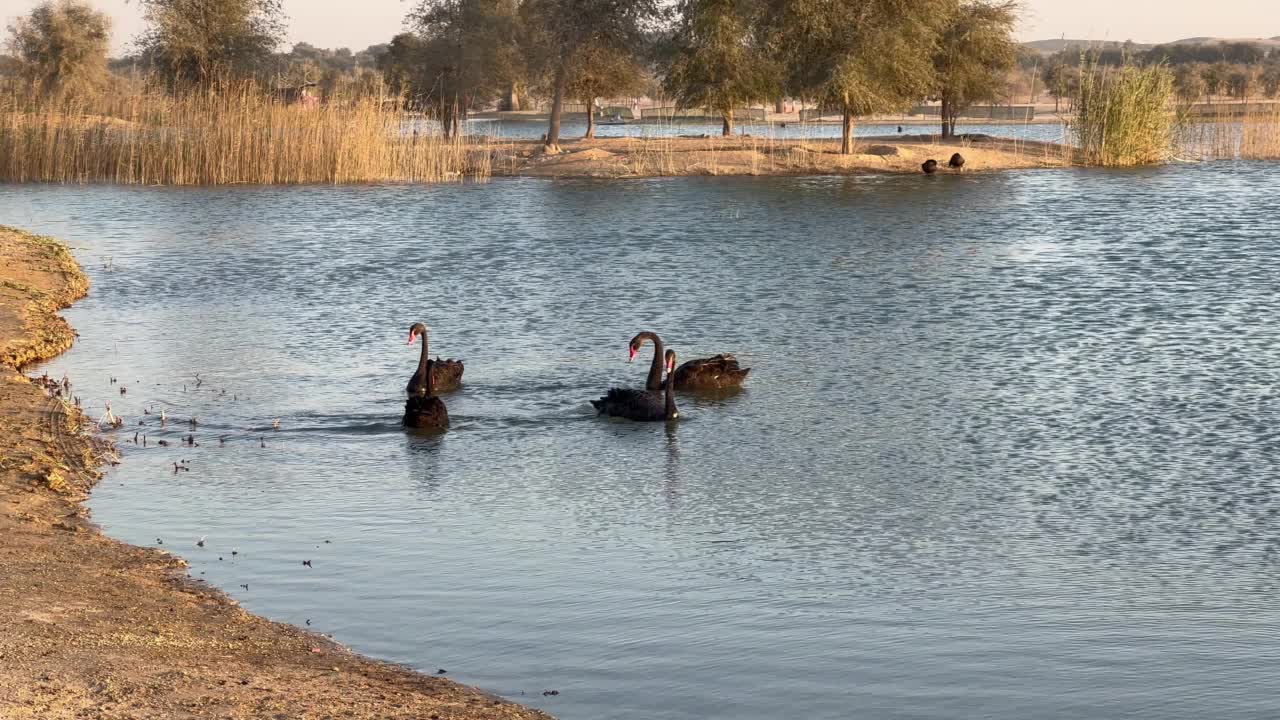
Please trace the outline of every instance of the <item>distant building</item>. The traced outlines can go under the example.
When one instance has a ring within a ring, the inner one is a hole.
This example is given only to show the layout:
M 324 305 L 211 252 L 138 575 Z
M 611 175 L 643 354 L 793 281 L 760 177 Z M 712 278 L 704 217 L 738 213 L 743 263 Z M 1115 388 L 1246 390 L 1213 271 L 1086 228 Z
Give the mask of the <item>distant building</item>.
M 308 81 L 295 86 L 276 87 L 273 91 L 273 97 L 286 104 L 299 104 L 309 108 L 318 106 L 319 98 L 314 89 L 318 84 L 312 81 Z

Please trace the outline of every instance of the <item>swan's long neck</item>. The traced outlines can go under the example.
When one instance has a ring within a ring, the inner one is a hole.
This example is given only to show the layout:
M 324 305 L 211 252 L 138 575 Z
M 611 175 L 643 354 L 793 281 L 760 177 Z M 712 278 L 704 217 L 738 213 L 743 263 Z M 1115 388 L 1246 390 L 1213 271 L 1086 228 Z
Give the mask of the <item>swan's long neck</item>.
M 429 397 L 434 394 L 434 389 L 431 374 L 429 370 L 429 350 L 428 335 L 425 331 L 421 334 L 422 338 L 422 347 L 418 371 L 419 375 L 423 378 L 423 386 L 425 389 L 425 395 Z
M 668 373 L 665 385 L 665 418 L 668 420 L 678 417 L 678 411 L 675 403 L 674 394 L 674 389 L 675 377 L 674 368 Z
M 646 381 L 646 390 L 656 391 L 662 388 L 663 382 L 662 374 L 665 362 L 664 346 L 659 336 L 651 332 L 640 333 L 639 337 L 650 340 L 654 346 L 653 360 Z

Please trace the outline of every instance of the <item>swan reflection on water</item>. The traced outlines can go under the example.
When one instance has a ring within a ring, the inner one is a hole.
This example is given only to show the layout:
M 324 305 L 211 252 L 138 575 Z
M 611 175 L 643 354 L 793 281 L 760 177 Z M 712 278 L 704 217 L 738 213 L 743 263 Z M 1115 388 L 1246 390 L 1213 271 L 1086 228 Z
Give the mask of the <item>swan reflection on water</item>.
M 440 494 L 442 477 L 441 462 L 449 434 L 443 432 L 427 433 L 412 432 L 404 434 L 409 479 L 419 490 L 428 496 L 435 497 Z
M 667 422 L 664 429 L 666 441 L 665 446 L 664 483 L 663 493 L 668 509 L 672 511 L 676 510 L 680 492 L 679 472 L 680 450 L 677 435 L 678 423 Z

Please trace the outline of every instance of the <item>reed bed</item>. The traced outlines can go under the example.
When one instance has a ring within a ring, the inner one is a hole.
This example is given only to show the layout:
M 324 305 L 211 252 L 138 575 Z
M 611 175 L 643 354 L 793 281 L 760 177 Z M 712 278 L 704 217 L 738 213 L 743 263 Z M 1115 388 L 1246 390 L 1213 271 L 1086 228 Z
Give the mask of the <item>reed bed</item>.
M 171 94 L 152 84 L 136 91 L 90 97 L 48 99 L 13 85 L 0 93 L 0 181 L 72 183 L 103 182 L 151 185 L 313 184 L 385 182 L 434 182 L 489 178 L 492 170 L 492 153 L 487 144 L 477 145 L 410 128 L 397 104 L 371 99 L 354 99 L 314 105 L 288 104 L 250 85 L 228 90 Z
M 1280 104 L 1268 104 L 1248 108 L 1246 112 L 1234 112 L 1227 107 L 1218 115 L 1202 113 L 1187 118 L 1180 124 L 1179 156 L 1186 159 L 1204 160 L 1231 159 L 1260 160 L 1280 160 Z
M 1240 157 L 1244 159 L 1261 160 L 1280 160 L 1280 105 L 1272 105 L 1269 107 L 1246 115 L 1241 121 L 1241 140 Z
M 1104 68 L 1081 66 L 1077 116 L 1072 126 L 1085 164 L 1108 167 L 1135 166 L 1163 162 L 1172 156 L 1175 137 L 1174 117 L 1168 110 L 1173 94 L 1173 75 L 1163 66 Z

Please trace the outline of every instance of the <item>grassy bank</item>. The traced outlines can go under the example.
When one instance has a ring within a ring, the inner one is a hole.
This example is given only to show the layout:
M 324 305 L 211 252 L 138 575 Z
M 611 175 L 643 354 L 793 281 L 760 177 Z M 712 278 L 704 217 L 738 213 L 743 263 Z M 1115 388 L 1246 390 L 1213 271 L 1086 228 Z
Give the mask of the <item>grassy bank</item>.
M 124 92 L 51 99 L 37 95 L 24 85 L 14 83 L 0 90 L 0 182 L 102 182 L 151 185 L 299 184 L 385 182 L 429 182 L 488 178 L 491 168 L 488 147 L 443 138 L 407 123 L 405 115 L 395 105 L 365 98 L 334 102 L 312 107 L 279 101 L 252 86 L 175 95 L 143 82 Z
M 75 334 L 56 312 L 87 292 L 87 281 L 64 245 L 0 226 L 0 559 L 0 719 L 23 720 L 170 718 L 352 718 L 359 720 L 450 718 L 457 720 L 547 720 L 547 716 L 442 678 L 430 677 L 356 655 L 324 637 L 249 614 L 220 592 L 188 579 L 183 561 L 158 550 L 131 546 L 104 537 L 89 523 L 82 500 L 98 478 L 97 468 L 109 449 L 81 431 L 80 410 L 40 380 L 27 379 L 18 368 L 53 356 L 70 346 Z M 74 394 L 93 393 L 72 385 Z

